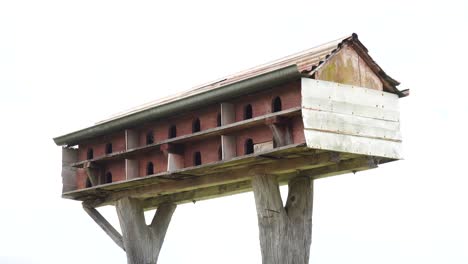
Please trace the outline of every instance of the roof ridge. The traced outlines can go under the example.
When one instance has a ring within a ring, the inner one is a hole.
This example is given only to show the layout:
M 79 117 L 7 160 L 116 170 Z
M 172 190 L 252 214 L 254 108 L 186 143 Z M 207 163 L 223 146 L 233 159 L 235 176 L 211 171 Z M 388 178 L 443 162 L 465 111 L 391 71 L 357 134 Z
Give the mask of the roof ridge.
M 166 102 L 170 102 L 172 99 L 184 97 L 200 93 L 202 93 L 211 89 L 216 89 L 228 84 L 230 80 L 239 81 L 261 74 L 276 70 L 277 69 L 295 64 L 294 59 L 301 58 L 307 55 L 319 54 L 330 49 L 332 47 L 336 47 L 343 42 L 350 39 L 357 38 L 357 34 L 353 33 L 352 34 L 304 50 L 256 66 L 231 74 L 219 79 L 201 84 L 180 92 L 156 99 L 116 113 L 107 118 L 97 122 L 94 124 L 101 124 L 141 111 L 164 104 Z M 236 78 L 241 76 L 245 74 L 245 78 L 239 78 L 235 80 Z M 289 61 L 289 64 L 281 64 Z

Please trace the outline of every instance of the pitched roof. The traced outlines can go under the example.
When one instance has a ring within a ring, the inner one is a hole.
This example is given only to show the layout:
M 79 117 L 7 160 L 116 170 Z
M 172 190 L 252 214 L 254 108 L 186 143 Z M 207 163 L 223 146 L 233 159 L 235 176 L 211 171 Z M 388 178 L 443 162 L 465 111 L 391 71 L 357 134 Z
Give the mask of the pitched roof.
M 209 93 L 215 94 L 211 99 L 220 99 L 222 94 L 237 94 L 234 90 L 229 93 L 230 87 L 234 88 L 235 85 L 246 86 L 249 91 L 253 91 L 251 86 L 255 84 L 258 86 L 258 81 L 264 81 L 270 84 L 283 81 L 289 78 L 296 78 L 301 75 L 308 76 L 312 76 L 319 68 L 345 45 L 351 46 L 366 62 L 374 72 L 383 82 L 385 91 L 395 93 L 402 97 L 407 95 L 406 91 L 400 91 L 395 87 L 400 84 L 384 72 L 369 55 L 366 47 L 358 40 L 358 35 L 353 34 L 289 56 L 255 67 L 237 73 L 200 86 L 195 87 L 189 90 L 142 105 L 102 121 L 91 127 L 80 130 L 54 139 L 57 145 L 72 145 L 77 143 L 77 141 L 115 131 L 129 125 L 135 125 L 136 122 L 142 122 L 151 118 L 160 117 L 168 112 L 172 105 L 179 104 Z M 186 103 L 185 106 L 190 107 Z

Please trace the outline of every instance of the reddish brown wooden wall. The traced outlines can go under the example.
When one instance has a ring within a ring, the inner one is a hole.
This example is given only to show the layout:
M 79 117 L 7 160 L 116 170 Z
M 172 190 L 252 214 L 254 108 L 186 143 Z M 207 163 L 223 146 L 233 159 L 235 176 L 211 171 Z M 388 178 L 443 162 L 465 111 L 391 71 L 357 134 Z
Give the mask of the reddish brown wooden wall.
M 171 125 L 177 125 L 177 136 L 192 134 L 192 123 L 196 118 L 200 118 L 201 131 L 217 126 L 217 118 L 220 111 L 220 103 L 187 113 L 181 113 L 173 117 L 148 123 L 134 129 L 138 134 L 139 146 L 146 146 L 146 134 L 153 130 L 154 142 L 158 142 L 168 139 L 168 130 Z M 261 116 L 272 112 L 272 102 L 275 97 L 280 96 L 282 104 L 282 110 L 297 107 L 301 105 L 300 81 L 294 81 L 265 91 L 236 98 L 226 102 L 234 104 L 235 118 L 237 122 L 243 120 L 245 105 L 251 103 L 253 110 L 253 117 Z M 220 136 L 215 136 L 199 141 L 184 143 L 184 167 L 194 166 L 194 152 L 200 151 L 203 164 L 219 161 L 219 149 L 221 145 Z M 105 145 L 110 141 L 113 145 L 113 152 L 125 151 L 125 132 L 120 132 L 110 136 L 97 138 L 79 145 L 79 160 L 87 160 L 87 148 L 93 148 L 95 158 L 105 155 Z M 251 138 L 255 145 L 273 140 L 271 131 L 266 124 L 261 125 L 240 131 L 233 134 L 236 138 L 236 145 L 237 156 L 244 155 L 244 147 L 246 139 Z M 142 177 L 147 175 L 146 169 L 148 162 L 153 162 L 154 168 L 154 173 L 159 173 L 167 170 L 167 158 L 159 149 L 132 158 L 138 160 L 138 176 Z M 100 162 L 102 177 L 109 170 L 112 174 L 114 182 L 125 180 L 125 160 L 120 160 Z M 298 116 L 291 119 L 291 126 L 294 143 L 305 143 L 303 129 L 302 118 Z M 78 189 L 84 188 L 86 181 L 86 172 L 82 169 L 77 169 L 77 183 Z
M 114 161 L 109 161 L 105 163 L 102 167 L 102 173 L 101 177 L 105 175 L 105 174 L 109 172 L 112 173 L 112 181 L 115 182 L 125 180 L 126 177 L 125 172 L 125 161 L 123 160 L 116 160 Z
M 194 156 L 195 152 L 200 151 L 202 159 L 202 164 L 205 164 L 213 162 L 218 161 L 218 150 L 221 145 L 221 141 L 220 137 L 214 137 L 209 139 L 201 141 L 194 142 L 190 142 L 184 145 L 184 157 L 185 167 L 189 167 L 194 166 Z
M 253 111 L 253 117 L 264 115 L 272 112 L 272 101 L 276 96 L 280 96 L 282 103 L 282 109 L 284 110 L 290 108 L 296 107 L 301 105 L 301 94 L 300 89 L 301 89 L 299 81 L 295 81 L 269 90 L 257 93 L 246 95 L 231 101 L 230 102 L 234 104 L 236 115 L 236 121 L 242 121 L 244 116 L 244 109 L 246 105 L 251 104 Z
M 77 170 L 76 179 L 76 183 L 77 189 L 81 189 L 85 188 L 86 184 L 87 175 L 86 174 L 85 170 L 81 168 L 78 168 Z
M 139 164 L 139 174 L 138 174 L 140 177 L 148 175 L 146 174 L 147 164 L 152 161 L 154 168 L 154 173 L 158 173 L 162 172 L 167 171 L 167 158 L 162 152 L 158 151 L 154 151 L 147 153 L 139 157 L 138 156 Z
M 245 154 L 245 143 L 247 139 L 252 139 L 253 143 L 256 144 L 262 143 L 273 140 L 273 137 L 270 129 L 266 125 L 262 125 L 264 126 L 256 127 L 236 133 L 236 146 L 237 156 L 240 156 Z
M 296 144 L 305 143 L 304 126 L 302 118 L 302 116 L 298 116 L 291 119 L 291 126 L 293 139 L 293 143 Z
M 200 118 L 201 130 L 205 130 L 211 128 L 217 127 L 217 116 L 220 110 L 219 105 L 210 105 L 203 109 L 193 111 L 189 113 L 181 114 L 175 117 L 169 118 L 162 121 L 158 121 L 144 126 L 139 130 L 139 138 L 140 146 L 144 146 L 146 143 L 146 136 L 149 131 L 153 131 L 155 137 L 155 141 L 162 141 L 168 139 L 168 133 L 170 125 L 176 125 L 177 131 L 177 136 L 187 135 L 192 133 L 192 124 L 195 119 Z
M 113 152 L 125 151 L 125 132 L 121 132 L 108 136 L 100 137 L 81 144 L 79 146 L 78 152 L 78 156 L 79 160 L 87 160 L 87 152 L 89 148 L 92 148 L 94 153 L 94 158 L 106 155 L 105 154 L 105 147 L 107 143 L 112 143 L 112 148 Z

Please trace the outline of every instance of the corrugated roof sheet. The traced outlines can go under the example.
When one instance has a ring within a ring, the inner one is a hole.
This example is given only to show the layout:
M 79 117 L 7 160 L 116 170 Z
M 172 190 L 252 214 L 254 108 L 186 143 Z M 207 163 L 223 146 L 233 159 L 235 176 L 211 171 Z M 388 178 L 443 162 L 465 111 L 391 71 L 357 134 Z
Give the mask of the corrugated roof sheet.
M 213 90 L 218 89 L 231 84 L 270 72 L 293 65 L 297 65 L 298 71 L 307 75 L 312 75 L 317 69 L 324 62 L 333 54 L 337 52 L 344 44 L 348 44 L 354 47 L 361 57 L 366 60 L 371 67 L 380 78 L 384 81 L 384 85 L 389 92 L 399 93 L 396 87 L 399 83 L 388 76 L 383 71 L 368 54 L 367 49 L 358 39 L 356 33 L 352 35 L 338 39 L 304 51 L 261 65 L 245 70 L 209 83 L 198 86 L 186 91 L 168 97 L 162 98 L 156 100 L 129 110 L 97 123 L 100 124 L 155 107 L 198 94 Z

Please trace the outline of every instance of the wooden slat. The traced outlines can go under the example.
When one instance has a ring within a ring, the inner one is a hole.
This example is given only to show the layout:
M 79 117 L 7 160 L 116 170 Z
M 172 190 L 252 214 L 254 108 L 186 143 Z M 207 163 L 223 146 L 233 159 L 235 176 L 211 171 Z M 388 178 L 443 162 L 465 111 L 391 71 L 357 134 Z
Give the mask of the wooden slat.
M 400 132 L 398 95 L 371 89 L 316 80 L 302 78 L 302 115 L 307 146 L 311 148 L 373 156 L 377 156 L 395 159 L 402 159 L 401 143 L 402 139 Z
M 224 126 L 235 122 L 235 112 L 234 105 L 231 103 L 221 103 L 220 108 L 221 106 L 221 125 Z
M 94 207 L 105 205 L 110 203 L 123 197 L 127 197 L 144 198 L 173 193 L 192 190 L 230 183 L 248 180 L 250 178 L 249 174 L 251 170 L 251 165 L 240 169 L 230 170 L 224 170 L 221 172 L 179 181 L 155 184 L 138 187 L 134 187 L 130 189 L 114 192 L 103 199 L 99 199 L 96 201 L 89 201 L 87 205 Z M 336 162 L 336 153 L 326 152 L 311 156 L 307 156 L 272 162 L 262 165 L 257 165 L 262 167 L 267 172 L 273 174 L 290 173 L 299 170 L 304 170 L 332 164 Z
M 78 160 L 78 153 L 77 149 L 67 148 L 62 148 L 62 172 L 61 170 L 62 181 L 63 187 L 62 192 L 66 192 L 74 190 L 77 188 L 76 182 L 76 168 L 75 168 L 70 165 Z
M 251 180 L 251 173 L 244 180 L 196 189 L 183 191 L 171 194 L 161 195 L 145 199 L 144 204 L 145 210 L 155 209 L 160 204 L 169 202 L 179 204 L 194 202 L 242 193 L 252 191 Z M 279 184 L 284 186 L 292 177 L 299 176 L 307 176 L 315 179 L 366 170 L 371 169 L 376 167 L 376 164 L 368 157 L 360 157 L 354 159 L 344 160 L 336 164 L 309 169 L 296 171 L 291 173 L 281 174 L 277 175 Z M 276 175 L 270 175 L 273 177 Z
M 221 135 L 222 158 L 224 160 L 229 160 L 235 157 L 236 157 L 237 153 L 236 146 L 236 137 L 234 136 Z
M 379 109 L 388 110 L 399 112 L 399 106 L 398 95 L 391 93 L 381 91 L 367 88 L 333 82 L 329 82 L 307 78 L 302 78 L 301 82 L 302 88 L 302 97 L 308 101 L 310 99 L 320 99 L 324 100 L 331 99 L 335 102 L 341 102 L 353 105 L 357 105 L 369 107 L 374 107 Z
M 126 150 L 138 147 L 139 143 L 139 136 L 138 131 L 131 129 L 126 129 L 125 132 Z
M 330 131 L 336 131 L 344 134 L 348 134 L 371 137 L 372 138 L 378 138 L 398 141 L 402 140 L 401 134 L 399 130 L 400 126 L 399 122 L 388 121 L 384 120 L 368 120 L 370 119 L 351 115 L 347 115 L 330 112 L 303 109 L 304 115 L 303 121 L 304 123 L 304 127 L 310 129 Z
M 402 146 L 401 142 L 392 141 L 351 135 L 339 134 L 327 131 L 306 130 L 304 132 L 305 134 L 307 145 L 312 148 L 352 153 L 391 158 L 394 159 L 401 159 Z
M 138 177 L 139 173 L 139 164 L 138 160 L 130 159 L 126 159 L 125 162 L 125 167 L 126 179 L 133 179 Z

